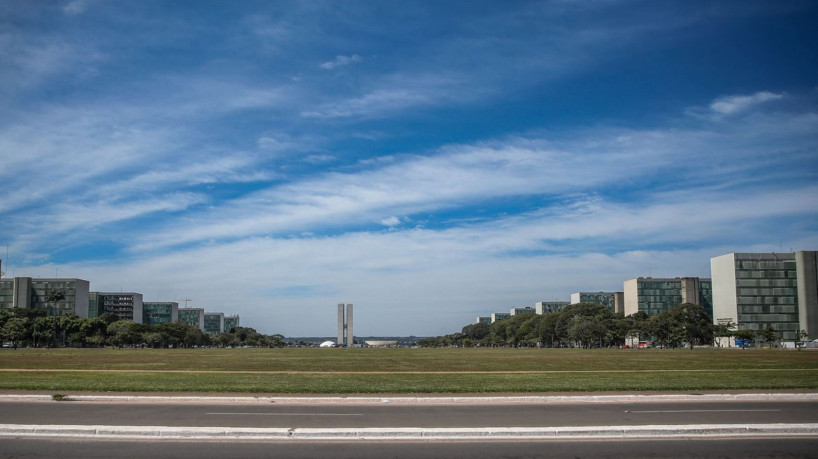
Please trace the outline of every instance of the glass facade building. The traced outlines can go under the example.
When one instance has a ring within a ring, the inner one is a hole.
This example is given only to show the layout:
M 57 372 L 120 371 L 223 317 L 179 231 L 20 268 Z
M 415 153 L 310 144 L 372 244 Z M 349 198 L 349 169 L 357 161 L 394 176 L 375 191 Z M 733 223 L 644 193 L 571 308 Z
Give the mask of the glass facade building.
M 222 333 L 225 331 L 224 326 L 224 313 L 207 313 L 207 311 L 204 315 L 204 332 L 210 334 Z
M 564 308 L 570 305 L 570 302 L 566 301 L 552 301 L 548 302 L 535 302 L 535 310 L 536 314 L 542 315 L 557 312 L 562 312 Z
M 512 316 L 511 315 L 510 313 L 492 313 L 491 316 L 491 323 L 493 323 L 497 321 L 506 319 Z
M 47 316 L 59 316 L 69 314 L 74 314 L 81 317 L 88 317 L 89 311 L 89 281 L 73 278 L 43 278 L 15 277 L 0 279 L 0 309 L 22 308 L 44 310 Z M 47 294 L 52 291 L 59 291 L 64 294 L 64 298 L 55 302 L 46 301 Z
M 599 304 L 608 308 L 613 312 L 623 312 L 616 310 L 617 303 L 616 298 L 618 292 L 577 292 L 571 294 L 571 304 L 586 303 L 594 303 Z
M 491 316 L 478 316 L 476 319 L 475 323 L 477 324 L 482 323 L 487 324 L 491 324 L 492 320 Z
M 181 322 L 200 329 L 200 330 L 204 331 L 204 315 L 205 311 L 201 308 L 178 308 L 178 320 Z
M 711 318 L 713 315 L 712 302 L 712 280 L 708 278 L 689 277 L 675 278 L 645 278 L 639 277 L 624 282 L 624 314 L 629 315 L 641 311 L 650 316 L 666 312 L 674 307 L 687 303 L 699 304 Z
M 174 323 L 178 321 L 178 303 L 174 302 L 143 302 L 143 323 L 149 325 L 154 325 L 164 323 Z
M 96 292 L 103 297 L 103 312 L 116 314 L 120 320 L 132 321 L 138 323 L 143 323 L 143 294 L 132 292 Z
M 235 328 L 240 327 L 240 319 L 238 315 L 224 316 L 224 332 L 231 332 Z
M 529 314 L 532 315 L 536 314 L 536 312 L 535 308 L 529 307 L 520 307 L 518 308 L 511 308 L 510 311 L 510 315 L 512 316 Z
M 818 307 L 814 303 L 816 287 L 815 269 L 805 265 L 814 265 L 815 252 L 800 252 L 796 253 L 733 253 L 710 259 L 714 285 L 714 323 L 733 324 L 742 330 L 762 330 L 772 325 L 780 340 L 796 340 L 801 329 L 811 335 L 818 334 L 814 323 Z

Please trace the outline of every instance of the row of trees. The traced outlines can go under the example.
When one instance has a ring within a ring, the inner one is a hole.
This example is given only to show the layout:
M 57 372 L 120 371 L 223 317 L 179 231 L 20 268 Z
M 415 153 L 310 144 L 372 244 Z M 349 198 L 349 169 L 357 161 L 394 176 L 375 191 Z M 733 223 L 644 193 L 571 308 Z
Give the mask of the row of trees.
M 280 347 L 285 346 L 282 335 L 264 335 L 251 328 L 237 327 L 226 333 L 207 335 L 198 328 L 181 322 L 152 325 L 138 324 L 131 321 L 121 320 L 114 314 L 106 313 L 97 318 L 83 318 L 72 314 L 59 316 L 46 316 L 44 311 L 32 309 L 0 310 L 0 339 L 13 346 L 48 347 L 70 346 L 77 347 L 101 347 L 107 345 L 121 347 L 139 346 L 157 348 L 207 346 L 228 347 L 233 346 Z
M 492 347 L 538 347 L 619 347 L 625 345 L 629 337 L 642 337 L 650 339 L 657 345 L 663 347 L 678 347 L 713 344 L 716 336 L 733 336 L 736 332 L 730 330 L 730 325 L 713 325 L 711 319 L 700 305 L 688 303 L 678 306 L 664 313 L 651 316 L 641 312 L 628 316 L 611 312 L 609 308 L 595 303 L 580 303 L 567 306 L 563 311 L 542 315 L 518 315 L 490 324 L 480 323 L 464 326 L 461 332 L 421 340 L 419 344 L 425 347 L 446 347 L 450 346 L 467 347 L 477 346 Z

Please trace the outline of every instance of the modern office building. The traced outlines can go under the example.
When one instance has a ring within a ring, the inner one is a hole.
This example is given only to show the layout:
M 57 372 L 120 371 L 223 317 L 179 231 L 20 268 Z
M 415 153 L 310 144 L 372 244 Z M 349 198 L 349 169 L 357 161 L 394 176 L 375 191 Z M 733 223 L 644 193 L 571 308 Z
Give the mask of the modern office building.
M 224 326 L 224 313 L 220 313 L 204 312 L 204 326 L 203 331 L 208 334 L 222 333 L 225 331 Z
M 177 302 L 143 302 L 143 323 L 147 325 L 155 325 L 163 323 L 173 323 L 177 322 L 179 318 L 178 316 L 179 308 Z
M 230 315 L 224 317 L 224 332 L 231 332 L 235 328 L 240 327 L 240 319 L 239 315 Z
M 100 292 L 89 292 L 88 318 L 97 318 L 104 313 L 104 299 Z
M 519 307 L 517 308 L 511 308 L 510 311 L 510 315 L 513 316 L 520 315 L 524 315 L 528 314 L 532 315 L 536 314 L 536 312 L 535 308 L 531 307 Z
M 689 303 L 700 305 L 711 318 L 713 316 L 712 299 L 712 283 L 710 278 L 687 277 L 663 278 L 640 277 L 624 281 L 624 315 L 631 315 L 639 311 L 643 311 L 650 316 L 662 313 L 682 304 Z
M 178 308 L 178 321 L 187 324 L 191 326 L 196 327 L 203 331 L 205 330 L 204 320 L 205 316 L 205 311 L 201 308 Z
M 491 324 L 492 320 L 491 316 L 478 316 L 476 319 L 475 323 L 477 324 L 482 323 L 487 324 Z
M 503 320 L 508 318 L 511 317 L 511 313 L 492 313 L 491 316 L 491 323 L 494 323 L 500 320 Z
M 548 301 L 544 302 L 539 302 L 535 303 L 535 310 L 536 314 L 541 315 L 557 312 L 562 312 L 570 303 L 566 301 Z
M 806 332 L 810 338 L 818 338 L 818 278 L 815 251 L 801 251 L 793 253 L 733 253 L 711 258 L 711 274 L 713 278 L 713 294 L 714 324 L 733 324 L 742 330 L 761 330 L 771 325 L 782 340 L 796 340 L 800 331 Z
M 353 315 L 353 304 L 347 304 L 339 303 L 337 306 L 338 319 L 337 330 L 338 334 L 337 339 L 337 345 L 340 346 L 354 347 Z M 346 307 L 346 316 L 344 311 Z
M 16 277 L 0 279 L 0 309 L 7 309 L 16 308 L 45 310 L 48 316 L 59 316 L 67 314 L 75 314 L 81 317 L 89 317 L 89 281 L 75 278 L 45 278 Z M 48 292 L 60 290 L 65 295 L 62 300 L 55 302 L 46 301 Z
M 577 292 L 571 294 L 571 304 L 586 303 L 596 303 L 605 306 L 613 312 L 625 312 L 624 311 L 622 302 L 620 302 L 621 309 L 617 311 L 616 305 L 617 307 L 616 299 L 618 294 L 623 295 L 623 292 Z
M 129 292 L 96 292 L 103 297 L 103 312 L 116 314 L 120 320 L 132 321 L 136 323 L 143 323 L 143 296 L 141 293 Z
M 624 292 L 614 292 L 614 313 L 620 313 L 624 314 Z

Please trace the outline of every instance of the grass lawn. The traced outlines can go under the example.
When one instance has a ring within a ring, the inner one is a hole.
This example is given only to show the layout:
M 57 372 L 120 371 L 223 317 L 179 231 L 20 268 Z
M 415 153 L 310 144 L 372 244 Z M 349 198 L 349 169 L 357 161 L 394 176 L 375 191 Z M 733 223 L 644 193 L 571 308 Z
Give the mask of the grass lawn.
M 163 391 L 197 392 L 312 393 L 352 394 L 359 393 L 451 393 L 679 390 L 775 389 L 818 388 L 818 351 L 697 349 L 693 350 L 465 349 L 50 349 L 4 350 L 0 351 L 0 370 L 25 369 L 38 371 L 0 371 L 0 389 L 67 391 Z

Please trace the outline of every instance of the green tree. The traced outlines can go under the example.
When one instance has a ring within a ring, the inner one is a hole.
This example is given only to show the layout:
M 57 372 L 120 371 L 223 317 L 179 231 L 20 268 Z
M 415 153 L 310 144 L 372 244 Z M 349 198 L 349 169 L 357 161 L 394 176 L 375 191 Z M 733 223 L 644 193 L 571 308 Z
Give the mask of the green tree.
M 0 335 L 2 335 L 4 339 L 11 341 L 15 349 L 17 348 L 19 344 L 28 338 L 29 334 L 29 330 L 28 328 L 29 322 L 28 318 L 12 317 L 7 320 L 0 331 Z
M 774 327 L 769 323 L 765 328 L 758 331 L 757 336 L 767 343 L 771 345 L 776 342 L 778 338 L 777 333 Z
M 491 333 L 489 324 L 483 323 L 474 323 L 466 326 L 462 328 L 462 334 L 469 339 L 474 340 L 481 340 L 486 337 Z
M 32 334 L 33 346 L 37 348 L 38 341 L 49 348 L 56 337 L 58 326 L 57 318 L 52 316 L 53 317 L 38 317 L 33 321 Z
M 671 341 L 676 345 L 682 345 L 687 344 L 692 350 L 695 345 L 701 345 L 712 344 L 713 340 L 713 325 L 711 320 L 702 307 L 696 304 L 690 303 L 686 303 L 673 308 L 667 312 L 670 328 Z
M 111 344 L 121 347 L 123 346 L 136 344 L 141 338 L 140 334 L 137 330 L 136 324 L 130 321 L 120 320 L 107 325 L 107 333 Z
M 601 345 L 606 330 L 602 323 L 593 317 L 583 316 L 576 316 L 570 319 L 567 330 L 568 338 L 573 342 L 579 343 L 580 347 L 590 348 L 596 345 Z
M 59 315 L 58 303 L 65 300 L 66 296 L 66 291 L 63 289 L 47 289 L 44 295 L 43 300 L 45 304 L 51 304 L 51 310 L 48 315 Z

